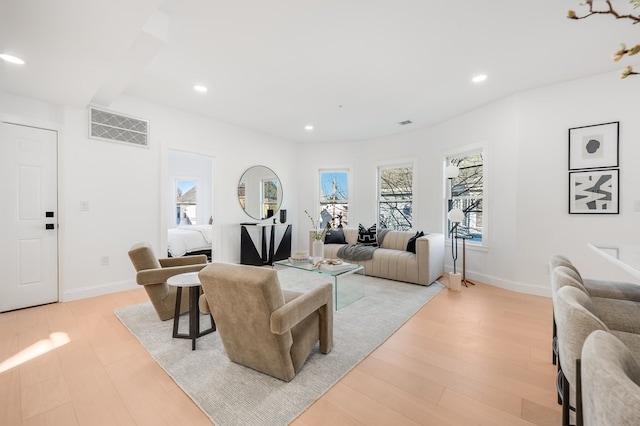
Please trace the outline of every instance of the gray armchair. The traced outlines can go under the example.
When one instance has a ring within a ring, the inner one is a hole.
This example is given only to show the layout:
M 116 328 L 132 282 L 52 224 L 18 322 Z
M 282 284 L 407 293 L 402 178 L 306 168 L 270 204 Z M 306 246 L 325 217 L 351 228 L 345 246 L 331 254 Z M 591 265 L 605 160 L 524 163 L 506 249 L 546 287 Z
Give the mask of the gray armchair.
M 183 273 L 199 271 L 207 265 L 207 255 L 186 256 L 182 257 L 156 259 L 151 246 L 147 243 L 137 243 L 131 247 L 128 253 L 130 259 L 136 271 L 136 282 L 144 287 L 160 319 L 164 321 L 174 317 L 177 288 L 169 286 L 166 282 L 169 277 Z M 189 297 L 184 297 L 181 302 L 181 313 L 188 311 Z
M 592 297 L 596 297 L 625 300 L 630 301 L 640 302 L 640 285 L 629 282 L 592 279 L 582 277 L 578 270 L 567 257 L 560 255 L 553 255 L 550 261 L 550 267 L 551 273 L 557 266 L 563 266 L 569 268 L 573 271 L 575 277 L 583 285 L 587 292 Z
M 584 343 L 588 336 L 593 332 L 597 330 L 608 332 L 620 339 L 627 346 L 637 359 L 640 359 L 640 335 L 623 331 L 612 330 L 599 318 L 597 310 L 588 295 L 574 286 L 566 285 L 559 288 L 555 294 L 554 303 L 554 310 L 557 327 L 560 370 L 559 378 L 561 386 L 563 411 L 563 425 L 569 425 L 570 406 L 575 407 L 575 394 L 577 382 L 576 361 L 580 358 Z
M 555 268 L 552 274 L 552 290 L 554 295 L 561 288 L 565 286 L 570 286 L 582 291 L 594 307 L 596 316 L 611 329 L 621 331 L 640 334 L 640 302 L 630 301 L 632 300 L 615 299 L 604 297 L 595 297 L 591 295 L 588 290 L 570 268 L 560 266 Z
M 199 274 L 204 294 L 200 299 L 200 307 L 205 312 L 211 312 L 216 320 L 217 329 L 229 360 L 285 381 L 290 381 L 300 370 L 318 341 L 320 353 L 330 353 L 333 343 L 333 323 L 332 284 L 328 283 L 318 286 L 306 293 L 287 292 L 281 289 L 276 271 L 268 268 L 215 262 L 203 269 Z
M 640 424 L 640 367 L 637 360 L 626 346 L 617 338 L 611 334 L 603 331 L 595 331 L 588 337 L 583 345 L 581 363 L 582 417 L 584 426 L 634 426 Z

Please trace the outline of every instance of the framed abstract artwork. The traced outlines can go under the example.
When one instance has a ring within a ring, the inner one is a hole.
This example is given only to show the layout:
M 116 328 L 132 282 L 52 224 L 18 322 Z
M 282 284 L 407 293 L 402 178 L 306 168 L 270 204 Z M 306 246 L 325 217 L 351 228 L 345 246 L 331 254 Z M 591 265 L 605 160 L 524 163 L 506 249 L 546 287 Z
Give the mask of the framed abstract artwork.
M 618 167 L 619 122 L 611 122 L 602 124 L 579 127 L 569 129 L 569 170 L 608 168 Z
M 611 169 L 608 170 L 569 172 L 569 214 L 619 214 L 619 169 Z

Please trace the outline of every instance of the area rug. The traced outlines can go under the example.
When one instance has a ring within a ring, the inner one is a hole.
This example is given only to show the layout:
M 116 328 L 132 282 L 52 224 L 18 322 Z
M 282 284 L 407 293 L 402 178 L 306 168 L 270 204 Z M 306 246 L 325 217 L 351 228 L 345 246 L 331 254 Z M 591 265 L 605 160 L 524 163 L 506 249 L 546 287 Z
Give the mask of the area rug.
M 287 383 L 229 361 L 217 333 L 209 334 L 197 339 L 197 350 L 191 351 L 191 340 L 172 338 L 172 321 L 160 321 L 149 302 L 118 309 L 114 312 L 123 323 L 141 342 L 159 364 L 217 426 L 234 425 L 287 425 L 299 415 L 350 370 L 382 343 L 444 287 L 437 282 L 427 287 L 356 275 L 347 278 L 354 285 L 362 284 L 366 287 L 364 297 L 335 312 L 334 321 L 334 349 L 328 354 L 313 352 L 301 370 L 291 382 Z M 287 270 L 279 272 L 283 288 L 287 282 L 296 288 L 312 274 L 306 273 L 299 275 Z M 203 315 L 202 327 L 210 325 Z M 184 318 L 181 323 L 189 322 Z

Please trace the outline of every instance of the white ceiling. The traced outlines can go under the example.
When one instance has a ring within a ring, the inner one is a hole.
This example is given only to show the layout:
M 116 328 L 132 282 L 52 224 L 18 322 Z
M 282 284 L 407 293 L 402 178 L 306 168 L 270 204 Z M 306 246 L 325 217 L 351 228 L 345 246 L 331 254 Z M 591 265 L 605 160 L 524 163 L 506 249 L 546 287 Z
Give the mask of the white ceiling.
M 612 63 L 611 54 L 623 42 L 632 45 L 640 41 L 640 31 L 629 22 L 615 20 L 612 16 L 597 16 L 576 22 L 566 19 L 567 9 L 584 10 L 577 0 L 544 0 L 535 2 L 506 0 L 453 2 L 428 0 L 247 0 L 241 1 L 195 0 L 0 0 L 0 52 L 12 53 L 28 61 L 23 67 L 0 62 L 0 91 L 82 108 L 91 103 L 107 107 L 122 93 L 222 120 L 286 139 L 312 142 L 368 139 L 427 127 L 505 96 L 525 90 L 620 69 L 633 62 Z M 483 84 L 472 84 L 471 77 L 482 72 L 490 77 Z M 193 84 L 203 84 L 210 90 L 205 94 L 193 92 Z M 627 9 L 627 1 L 615 0 L 616 7 Z M 304 131 L 306 123 L 316 126 L 313 132 Z M 397 125 L 407 119 L 414 124 Z

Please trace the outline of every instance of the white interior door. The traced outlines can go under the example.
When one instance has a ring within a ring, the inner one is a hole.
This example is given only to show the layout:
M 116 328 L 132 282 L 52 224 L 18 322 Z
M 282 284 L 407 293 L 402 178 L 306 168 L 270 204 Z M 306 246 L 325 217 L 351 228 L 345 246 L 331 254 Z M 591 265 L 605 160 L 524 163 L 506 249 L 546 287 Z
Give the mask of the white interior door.
M 58 301 L 58 230 L 57 197 L 57 133 L 53 131 L 0 122 L 0 193 L 2 197 L 2 207 L 0 207 L 0 222 L 3 226 L 0 232 L 0 261 L 2 265 L 0 277 L 0 312 Z

